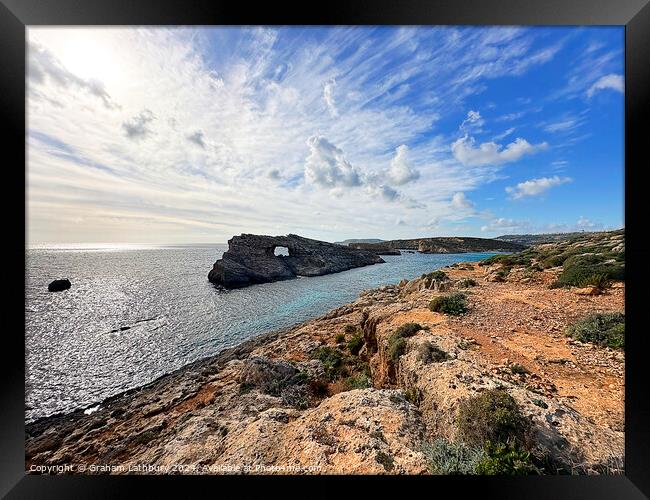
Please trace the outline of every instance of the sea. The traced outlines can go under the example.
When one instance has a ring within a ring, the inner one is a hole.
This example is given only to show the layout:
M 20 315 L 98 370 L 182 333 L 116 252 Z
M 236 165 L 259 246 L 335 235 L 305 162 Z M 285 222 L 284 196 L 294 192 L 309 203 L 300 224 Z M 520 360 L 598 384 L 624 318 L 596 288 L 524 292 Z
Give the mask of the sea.
M 306 277 L 226 291 L 218 289 L 206 278 L 214 263 L 228 247 L 224 244 L 205 244 L 154 246 L 130 245 L 79 245 L 30 247 L 26 254 L 26 307 L 25 311 L 26 387 L 25 421 L 29 422 L 51 415 L 86 408 L 89 412 L 108 397 L 142 385 L 194 361 L 213 355 L 263 333 L 297 324 L 356 299 L 361 291 L 413 278 L 459 261 L 477 261 L 494 254 L 489 253 L 439 254 L 404 253 L 400 256 L 383 256 L 384 263 L 317 277 Z M 57 278 L 69 278 L 73 286 L 64 292 L 47 292 L 48 283 Z

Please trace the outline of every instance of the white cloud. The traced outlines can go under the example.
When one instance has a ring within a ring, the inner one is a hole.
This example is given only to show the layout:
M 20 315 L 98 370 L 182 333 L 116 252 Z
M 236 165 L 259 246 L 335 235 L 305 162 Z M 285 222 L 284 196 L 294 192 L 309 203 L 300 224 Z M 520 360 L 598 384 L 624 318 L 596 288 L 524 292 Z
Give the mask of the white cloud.
M 355 169 L 345 157 L 343 151 L 331 143 L 325 138 L 321 136 L 311 136 L 307 142 L 310 152 L 305 164 L 305 179 L 309 182 L 318 186 L 327 188 L 342 187 L 356 187 L 362 184 L 360 173 Z
M 453 143 L 451 149 L 455 158 L 464 165 L 474 166 L 487 165 L 496 165 L 516 161 L 525 155 L 534 153 L 544 149 L 548 146 L 545 142 L 536 145 L 532 145 L 523 138 L 518 138 L 513 142 L 502 148 L 502 146 L 494 142 L 483 143 L 475 147 L 475 139 L 466 135 Z
M 583 216 L 580 216 L 575 225 L 577 230 L 583 230 L 594 231 L 603 229 L 603 224 L 599 222 L 595 222 Z
M 506 233 L 511 232 L 524 231 L 530 227 L 530 222 L 528 221 L 511 219 L 509 218 L 495 218 L 488 224 L 481 227 L 481 232 L 493 232 L 497 231 Z
M 493 137 L 493 141 L 496 141 L 501 140 L 510 135 L 515 131 L 515 128 L 513 126 L 502 133 L 497 135 Z
M 623 93 L 624 91 L 624 82 L 623 75 L 613 74 L 608 74 L 598 79 L 595 83 L 591 85 L 587 91 L 587 97 L 591 98 L 596 92 L 600 90 L 609 89 Z
M 479 111 L 470 110 L 467 115 L 467 116 L 460 126 L 459 129 L 463 131 L 479 131 L 485 122 L 481 116 Z
M 537 196 L 543 194 L 551 188 L 559 185 L 571 182 L 572 178 L 567 177 L 554 176 L 549 178 L 546 177 L 528 180 L 518 184 L 516 186 L 506 187 L 506 192 L 510 194 L 513 199 L 520 199 L 526 197 Z
M 336 82 L 334 79 L 332 79 L 325 83 L 323 90 L 323 97 L 325 101 L 331 116 L 334 117 L 338 116 L 338 111 L 335 102 L 333 93 Z
M 140 139 L 149 135 L 151 131 L 147 125 L 155 119 L 153 114 L 150 110 L 146 109 L 122 124 L 122 126 L 126 134 L 129 139 Z
M 418 171 L 412 168 L 407 162 L 408 147 L 405 145 L 401 145 L 396 148 L 395 155 L 391 161 L 390 167 L 388 171 L 388 178 L 396 185 L 403 185 L 418 179 L 420 175 Z
M 525 115 L 525 112 L 512 112 L 514 113 L 510 113 L 497 117 L 496 120 L 497 122 L 508 121 L 513 121 Z
M 470 200 L 466 198 L 465 193 L 459 192 L 453 195 L 451 203 L 452 207 L 458 209 L 468 209 L 473 208 L 474 204 Z
M 468 138 L 450 152 L 448 132 L 437 124 L 469 106 L 467 97 L 484 89 L 492 78 L 513 74 L 542 63 L 544 42 L 534 31 L 520 28 L 401 28 L 392 36 L 381 36 L 374 27 L 337 27 L 318 38 L 291 28 L 137 28 L 56 28 L 28 28 L 29 53 L 28 106 L 29 127 L 28 174 L 29 241 L 143 241 L 224 241 L 237 232 L 296 232 L 321 239 L 336 238 L 335 232 L 355 233 L 362 226 L 369 233 L 390 237 L 396 216 L 409 221 L 409 227 L 423 227 L 433 219 L 459 221 L 471 211 L 456 209 L 450 202 L 457 193 L 470 193 L 498 177 L 497 166 L 540 149 L 525 141 L 503 147 L 488 142 L 487 155 Z M 483 118 L 475 110 L 468 117 L 475 126 Z

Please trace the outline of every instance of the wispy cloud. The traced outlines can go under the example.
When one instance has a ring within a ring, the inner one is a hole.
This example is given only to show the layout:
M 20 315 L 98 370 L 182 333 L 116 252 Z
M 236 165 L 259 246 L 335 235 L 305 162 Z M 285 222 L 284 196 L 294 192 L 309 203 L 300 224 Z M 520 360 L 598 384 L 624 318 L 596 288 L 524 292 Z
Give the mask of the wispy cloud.
M 545 193 L 553 187 L 568 183 L 572 181 L 572 179 L 568 177 L 553 176 L 533 179 L 519 183 L 515 186 L 505 187 L 506 192 L 510 194 L 513 199 L 519 199 L 527 197 L 539 196 Z
M 327 107 L 332 117 L 338 116 L 338 112 L 336 108 L 333 92 L 334 92 L 334 88 L 337 82 L 333 79 L 325 83 L 323 91 L 323 97 L 327 105 Z
M 547 148 L 551 131 L 523 124 L 531 104 L 511 98 L 481 105 L 482 92 L 555 62 L 565 42 L 525 28 L 421 27 L 348 27 L 307 29 L 289 28 L 133 28 L 28 29 L 28 115 L 30 132 L 51 140 L 29 140 L 28 191 L 30 238 L 151 238 L 170 241 L 226 240 L 233 232 L 303 231 L 307 235 L 327 239 L 355 233 L 360 226 L 385 237 L 410 234 L 434 220 L 441 232 L 477 213 L 485 197 L 474 193 L 493 182 L 503 182 L 503 165 L 522 161 Z M 516 120 L 518 139 L 508 140 L 515 128 L 489 130 L 495 122 Z M 608 70 L 579 89 L 584 94 Z M 404 225 L 394 225 L 397 208 Z M 501 109 L 510 113 L 493 118 Z
M 587 97 L 591 98 L 595 93 L 601 90 L 609 89 L 623 93 L 624 91 L 624 81 L 622 75 L 614 74 L 609 74 L 602 77 L 592 84 L 587 91 Z

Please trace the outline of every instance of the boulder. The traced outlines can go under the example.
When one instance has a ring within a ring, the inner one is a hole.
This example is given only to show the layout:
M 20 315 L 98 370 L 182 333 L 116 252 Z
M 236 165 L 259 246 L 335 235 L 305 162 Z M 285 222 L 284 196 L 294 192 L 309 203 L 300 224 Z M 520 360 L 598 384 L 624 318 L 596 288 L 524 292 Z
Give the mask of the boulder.
M 208 276 L 209 281 L 225 288 L 238 288 L 255 284 L 289 279 L 301 276 L 316 276 L 339 272 L 354 268 L 385 262 L 375 252 L 306 238 L 291 234 L 286 236 L 264 236 L 248 234 L 232 237 L 228 242 L 228 249 L 214 265 Z M 274 250 L 279 247 L 288 249 L 288 255 L 276 255 Z
M 65 279 L 58 279 L 51 282 L 48 286 L 48 291 L 50 292 L 54 292 L 63 291 L 69 289 L 71 286 L 71 282 L 67 278 Z

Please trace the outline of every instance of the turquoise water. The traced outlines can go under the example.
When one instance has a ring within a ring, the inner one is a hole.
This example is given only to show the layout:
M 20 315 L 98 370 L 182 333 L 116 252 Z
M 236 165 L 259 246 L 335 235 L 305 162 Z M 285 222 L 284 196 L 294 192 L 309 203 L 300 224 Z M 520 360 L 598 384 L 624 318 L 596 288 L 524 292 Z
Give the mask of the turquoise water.
M 409 279 L 459 261 L 477 261 L 493 254 L 404 254 L 400 256 L 384 256 L 385 263 L 328 275 L 257 285 L 237 290 L 221 291 L 208 282 L 207 275 L 214 262 L 226 250 L 226 245 L 190 245 L 151 248 L 137 247 L 116 247 L 38 248 L 27 251 L 26 326 L 26 420 L 85 407 L 122 391 L 145 384 L 164 374 L 198 359 L 212 355 L 262 333 L 298 323 L 354 300 L 362 290 Z M 73 288 L 59 293 L 47 293 L 47 284 L 54 279 L 65 277 L 71 280 Z

